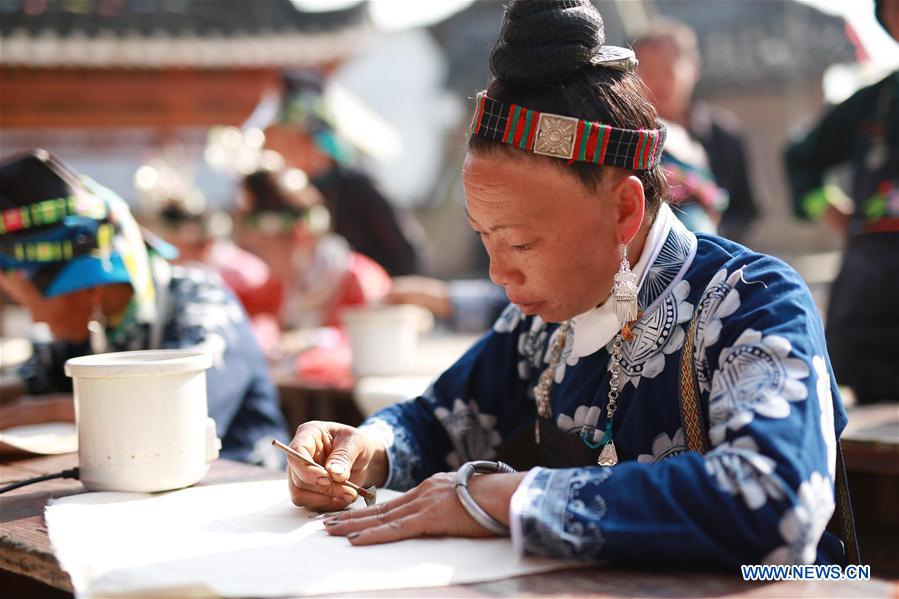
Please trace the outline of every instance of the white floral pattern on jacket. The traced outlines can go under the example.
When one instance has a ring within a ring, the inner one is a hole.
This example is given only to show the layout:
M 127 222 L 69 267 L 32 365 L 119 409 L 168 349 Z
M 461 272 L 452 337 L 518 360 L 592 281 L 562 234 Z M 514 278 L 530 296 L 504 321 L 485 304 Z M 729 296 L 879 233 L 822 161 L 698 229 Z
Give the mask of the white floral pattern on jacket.
M 729 442 L 722 443 L 706 455 L 706 468 L 709 474 L 715 477 L 716 482 L 720 488 L 734 495 L 741 494 L 749 510 L 756 510 L 764 506 L 769 497 L 778 501 L 785 496 L 784 486 L 775 473 L 776 463 L 772 459 L 761 454 L 753 437 L 744 436 Z
M 790 403 L 803 400 L 808 396 L 808 390 L 803 380 L 809 376 L 809 366 L 804 360 L 790 357 L 791 347 L 790 341 L 779 335 L 764 336 L 760 331 L 747 328 L 732 346 L 722 351 L 719 358 L 719 368 L 713 373 L 710 400 L 710 437 L 713 445 L 722 441 L 727 429 L 735 431 L 750 423 L 758 415 L 768 418 L 786 418 L 790 412 Z
M 678 428 L 674 435 L 669 437 L 667 433 L 663 432 L 657 435 L 653 441 L 650 454 L 640 454 L 637 458 L 638 463 L 654 463 L 666 458 L 674 456 L 688 450 L 686 442 L 683 428 Z
M 809 480 L 800 485 L 796 504 L 783 515 L 778 528 L 780 534 L 786 544 L 775 549 L 764 558 L 764 564 L 813 564 L 816 556 L 816 547 L 835 509 L 833 486 L 828 477 L 817 472 L 813 472 Z
M 826 362 L 822 356 L 817 355 L 813 357 L 812 363 L 816 378 L 816 386 L 819 405 L 821 426 L 826 451 L 829 475 L 832 481 L 836 480 L 835 470 L 836 466 L 836 448 L 837 442 L 834 432 L 834 424 L 833 401 L 830 376 Z
M 598 428 L 598 424 L 602 411 L 600 407 L 594 406 L 581 405 L 576 408 L 573 418 L 563 413 L 558 416 L 556 422 L 556 426 L 562 431 L 581 436 L 585 434 L 590 438 L 593 443 L 600 443 L 605 437 L 604 431 Z

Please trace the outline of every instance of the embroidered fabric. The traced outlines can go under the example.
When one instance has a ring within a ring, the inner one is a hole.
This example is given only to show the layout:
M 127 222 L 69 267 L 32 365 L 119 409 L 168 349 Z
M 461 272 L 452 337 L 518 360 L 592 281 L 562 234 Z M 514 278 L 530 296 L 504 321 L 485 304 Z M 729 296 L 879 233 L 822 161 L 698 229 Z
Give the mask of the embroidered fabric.
M 513 495 L 510 505 L 510 528 L 514 548 L 521 555 L 528 553 L 562 558 L 588 561 L 597 559 L 605 541 L 603 534 L 598 524 L 605 514 L 605 504 L 598 492 L 599 488 L 612 474 L 612 468 L 583 468 L 561 469 L 533 468 L 526 476 Z M 585 524 L 571 516 L 572 505 L 584 510 L 588 506 L 595 518 Z
M 406 491 L 415 486 L 418 482 L 415 476 L 415 472 L 420 463 L 418 447 L 413 437 L 409 435 L 405 427 L 400 426 L 396 418 L 383 411 L 379 417 L 369 418 L 364 424 L 360 426 L 359 430 L 371 433 L 381 438 L 387 451 L 388 467 L 388 475 L 383 487 L 398 491 Z

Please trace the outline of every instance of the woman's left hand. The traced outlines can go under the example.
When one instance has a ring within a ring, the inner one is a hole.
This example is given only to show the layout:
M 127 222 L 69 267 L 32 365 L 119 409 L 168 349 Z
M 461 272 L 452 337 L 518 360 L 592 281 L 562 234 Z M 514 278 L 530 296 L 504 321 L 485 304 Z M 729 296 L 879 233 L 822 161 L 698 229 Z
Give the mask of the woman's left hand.
M 392 542 L 408 538 L 427 536 L 488 537 L 493 535 L 474 521 L 461 504 L 455 492 L 455 473 L 441 473 L 433 476 L 405 494 L 386 503 L 344 512 L 325 521 L 325 528 L 329 534 L 347 537 L 353 545 L 368 545 Z M 475 475 L 469 483 L 469 491 L 480 506 L 496 519 L 508 525 L 509 519 L 509 506 L 511 498 L 526 473 Z

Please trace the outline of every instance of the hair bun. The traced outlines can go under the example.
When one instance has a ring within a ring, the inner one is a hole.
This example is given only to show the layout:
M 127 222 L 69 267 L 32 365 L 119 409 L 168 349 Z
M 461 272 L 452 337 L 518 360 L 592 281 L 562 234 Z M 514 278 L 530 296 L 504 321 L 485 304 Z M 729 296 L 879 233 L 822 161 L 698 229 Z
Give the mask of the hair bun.
M 496 78 L 512 84 L 545 83 L 558 83 L 589 64 L 599 48 L 604 44 L 604 29 L 601 15 L 589 0 L 512 0 L 506 11 L 500 36 L 492 51 L 490 60 L 491 70 Z

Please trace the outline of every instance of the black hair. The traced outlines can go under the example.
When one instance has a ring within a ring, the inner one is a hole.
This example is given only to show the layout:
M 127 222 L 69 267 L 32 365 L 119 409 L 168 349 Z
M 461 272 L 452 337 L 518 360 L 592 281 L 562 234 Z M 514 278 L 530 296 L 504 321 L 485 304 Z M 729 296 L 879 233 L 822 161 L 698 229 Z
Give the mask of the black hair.
M 517 104 L 538 111 L 563 115 L 629 129 L 652 129 L 658 126 L 655 108 L 647 98 L 643 84 L 632 70 L 626 72 L 592 63 L 593 59 L 605 40 L 602 16 L 588 0 L 512 0 L 506 9 L 501 33 L 491 53 L 490 67 L 493 78 L 487 88 L 488 96 L 501 102 Z M 668 188 L 663 169 L 658 165 L 649 170 L 633 172 L 643 183 L 648 216 L 654 217 Z M 582 162 L 568 162 L 560 159 L 533 155 L 533 159 L 553 160 L 564 170 L 573 174 L 587 189 L 595 189 L 605 171 L 605 167 Z M 516 152 L 513 148 L 499 142 L 471 134 L 467 147 L 475 154 L 498 151 Z
M 208 213 L 204 211 L 202 212 L 193 212 L 189 210 L 177 199 L 171 198 L 165 202 L 159 212 L 159 219 L 167 226 L 173 228 L 177 228 L 186 224 L 197 224 L 205 228 L 208 220 Z
M 248 213 L 273 212 L 287 213 L 299 216 L 305 214 L 307 207 L 301 204 L 295 194 L 291 193 L 283 184 L 282 178 L 278 172 L 267 170 L 260 170 L 245 176 L 242 184 L 251 197 L 248 208 Z
M 73 195 L 88 193 L 76 172 L 57 157 L 42 149 L 35 149 L 28 152 L 9 157 L 0 162 L 0 211 L 10 209 L 25 207 L 50 199 L 68 198 Z M 51 225 L 34 225 L 26 231 L 5 234 L 11 239 L 28 236 L 59 226 L 55 223 Z

